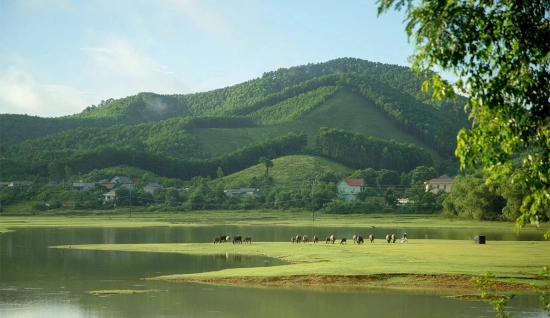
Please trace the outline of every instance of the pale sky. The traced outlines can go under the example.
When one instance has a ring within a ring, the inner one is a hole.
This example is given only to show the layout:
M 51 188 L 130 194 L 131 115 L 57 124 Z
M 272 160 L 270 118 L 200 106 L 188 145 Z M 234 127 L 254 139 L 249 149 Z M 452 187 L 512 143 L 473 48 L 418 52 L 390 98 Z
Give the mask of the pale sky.
M 143 92 L 152 92 L 162 94 L 184 94 L 207 91 L 230 86 L 260 77 L 265 72 L 311 63 L 325 62 L 337 58 L 350 57 L 385 63 L 408 66 L 407 58 L 414 51 L 405 34 L 402 12 L 389 12 L 377 18 L 375 0 L 0 0 L 0 113 L 26 114 L 44 117 L 56 117 L 78 113 L 88 106 L 110 98 L 121 98 Z

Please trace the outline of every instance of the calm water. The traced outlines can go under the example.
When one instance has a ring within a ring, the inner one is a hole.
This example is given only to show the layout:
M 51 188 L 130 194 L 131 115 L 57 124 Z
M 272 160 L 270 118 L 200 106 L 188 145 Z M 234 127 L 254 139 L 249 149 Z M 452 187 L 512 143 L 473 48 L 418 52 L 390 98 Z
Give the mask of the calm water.
M 251 267 L 281 265 L 280 260 L 242 255 L 193 256 L 158 253 L 140 253 L 49 249 L 48 246 L 67 244 L 122 243 L 211 242 L 215 236 L 220 234 L 252 236 L 254 241 L 288 241 L 290 236 L 298 234 L 318 235 L 322 238 L 331 234 L 348 238 L 355 234 L 383 236 L 388 233 L 400 235 L 406 230 L 410 239 L 423 238 L 468 239 L 480 234 L 485 235 L 488 240 L 541 240 L 542 232 L 523 232 L 519 238 L 510 232 L 467 230 L 401 229 L 306 228 L 253 226 L 214 226 L 210 227 L 174 227 L 95 229 L 62 229 L 50 228 L 24 229 L 0 235 L 0 317 L 240 317 L 328 317 L 332 318 L 345 316 L 366 317 L 496 317 L 488 304 L 481 302 L 470 302 L 447 299 L 430 293 L 414 293 L 378 290 L 372 291 L 313 291 L 296 288 L 288 289 L 222 287 L 190 283 L 144 281 L 139 278 L 160 275 L 208 271 L 237 267 Z M 523 295 L 511 302 L 509 308 L 514 317 L 548 317 L 540 308 L 537 295 Z M 90 291 L 105 289 L 161 289 L 165 292 L 144 294 L 101 296 L 90 295 Z

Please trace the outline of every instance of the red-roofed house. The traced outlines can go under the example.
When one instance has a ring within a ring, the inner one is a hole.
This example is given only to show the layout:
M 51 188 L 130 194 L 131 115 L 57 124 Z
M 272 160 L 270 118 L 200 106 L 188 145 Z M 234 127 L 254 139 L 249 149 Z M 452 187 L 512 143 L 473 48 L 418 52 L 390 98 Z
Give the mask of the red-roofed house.
M 346 200 L 347 202 L 355 200 L 357 194 L 365 189 L 366 185 L 364 179 L 342 179 L 337 185 L 337 196 L 342 199 Z
M 436 178 L 429 180 L 426 184 L 426 192 L 431 191 L 429 192 L 435 193 L 440 192 L 438 191 L 443 190 L 446 192 L 451 192 L 452 190 L 452 183 L 454 182 L 454 178 Z

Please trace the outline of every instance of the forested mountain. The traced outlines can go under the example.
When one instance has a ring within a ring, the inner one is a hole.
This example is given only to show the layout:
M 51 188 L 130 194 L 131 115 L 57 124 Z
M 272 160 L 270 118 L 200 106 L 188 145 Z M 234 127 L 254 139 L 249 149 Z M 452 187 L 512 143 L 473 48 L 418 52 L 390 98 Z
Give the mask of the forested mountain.
M 334 160 L 354 169 L 384 168 L 381 162 L 397 171 L 404 172 L 418 165 L 431 165 L 433 159 L 453 157 L 457 130 L 469 124 L 463 110 L 464 100 L 432 102 L 429 92 L 421 92 L 422 79 L 405 67 L 344 58 L 323 63 L 303 65 L 266 73 L 261 77 L 233 86 L 202 93 L 183 95 L 163 95 L 143 93 L 116 100 L 111 99 L 86 108 L 82 113 L 58 118 L 44 118 L 22 115 L 0 114 L 0 180 L 63 178 L 65 171 L 85 174 L 92 170 L 126 164 L 150 171 L 166 178 L 190 179 L 195 176 L 215 176 L 218 166 L 227 173 L 241 170 L 257 163 L 260 157 L 274 158 L 284 155 L 312 152 Z M 353 147 L 370 148 L 360 154 Z

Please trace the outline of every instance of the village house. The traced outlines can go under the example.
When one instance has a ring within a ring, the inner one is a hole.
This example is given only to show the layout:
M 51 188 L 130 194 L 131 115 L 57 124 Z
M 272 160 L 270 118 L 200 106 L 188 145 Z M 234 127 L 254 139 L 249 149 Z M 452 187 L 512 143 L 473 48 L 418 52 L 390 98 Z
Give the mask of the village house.
M 143 188 L 143 190 L 153 195 L 157 189 L 162 189 L 162 186 L 159 184 L 155 182 L 148 182 Z
M 29 181 L 11 181 L 8 185 L 9 187 L 20 186 L 32 186 L 33 184 L 33 182 Z
M 110 191 L 107 193 L 103 194 L 105 199 L 105 203 L 106 202 L 112 201 L 116 199 L 116 195 L 115 191 Z
M 110 183 L 115 183 L 130 184 L 130 185 L 132 184 L 132 180 L 130 178 L 122 176 L 115 176 L 111 181 L 110 179 Z
M 260 189 L 256 188 L 242 188 L 238 189 L 232 189 L 224 190 L 224 193 L 229 196 L 236 195 L 249 195 L 260 194 Z
M 444 190 L 446 192 L 451 192 L 452 190 L 452 183 L 454 182 L 454 178 L 435 178 L 426 182 L 426 192 L 431 191 L 429 192 L 436 193 L 440 191 L 440 190 Z
M 95 187 L 95 183 L 91 183 L 77 182 L 78 183 L 73 183 L 72 188 L 77 191 L 87 191 L 92 189 Z
M 364 179 L 347 179 L 347 178 L 340 181 L 337 185 L 337 197 L 343 199 L 347 202 L 355 200 L 358 193 L 364 191 L 366 184 Z

